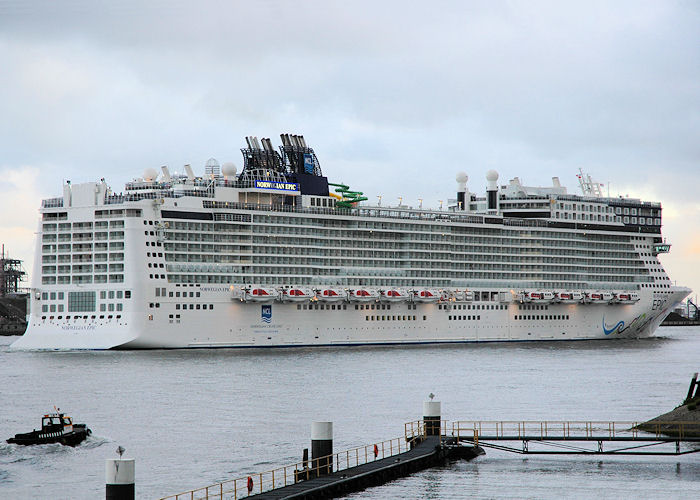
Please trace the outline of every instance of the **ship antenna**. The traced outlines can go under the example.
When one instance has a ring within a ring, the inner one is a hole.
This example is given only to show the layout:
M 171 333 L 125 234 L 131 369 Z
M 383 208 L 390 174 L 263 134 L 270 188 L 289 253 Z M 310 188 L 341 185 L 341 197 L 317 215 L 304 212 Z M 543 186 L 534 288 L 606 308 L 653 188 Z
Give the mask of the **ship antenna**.
M 116 450 L 121 460 L 123 454 L 125 451 L 125 450 L 120 444 Z

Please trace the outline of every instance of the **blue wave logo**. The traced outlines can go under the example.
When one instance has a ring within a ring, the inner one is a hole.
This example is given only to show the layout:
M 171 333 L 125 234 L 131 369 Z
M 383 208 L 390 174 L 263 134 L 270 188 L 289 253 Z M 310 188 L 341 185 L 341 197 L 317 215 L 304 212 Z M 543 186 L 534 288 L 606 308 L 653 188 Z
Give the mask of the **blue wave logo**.
M 605 335 L 609 335 L 613 333 L 619 333 L 624 329 L 624 325 L 625 325 L 624 321 L 620 321 L 611 328 L 609 328 L 606 326 L 604 317 L 603 316 L 602 327 L 605 334 Z
M 272 306 L 270 305 L 262 305 L 261 308 L 261 318 L 264 323 L 271 323 L 272 315 Z

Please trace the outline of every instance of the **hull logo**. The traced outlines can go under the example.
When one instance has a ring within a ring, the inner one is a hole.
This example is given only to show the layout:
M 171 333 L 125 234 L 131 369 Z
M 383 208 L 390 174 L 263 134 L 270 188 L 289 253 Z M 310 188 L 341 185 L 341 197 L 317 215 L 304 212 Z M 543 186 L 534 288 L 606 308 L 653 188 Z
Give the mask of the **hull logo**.
M 654 316 L 647 317 L 647 313 L 643 313 L 634 318 L 627 326 L 623 320 L 619 321 L 612 327 L 607 327 L 604 316 L 603 319 L 602 326 L 605 336 L 615 333 L 620 334 L 629 329 L 634 327 L 637 331 L 641 331 L 645 327 L 653 320 Z
M 261 308 L 261 320 L 265 323 L 271 323 L 272 317 L 272 306 L 270 305 L 262 305 Z
M 604 318 L 603 317 L 603 321 L 602 325 L 604 333 L 606 336 L 611 334 L 615 332 L 620 333 L 624 328 L 624 321 L 620 321 L 611 328 L 609 328 L 606 326 Z

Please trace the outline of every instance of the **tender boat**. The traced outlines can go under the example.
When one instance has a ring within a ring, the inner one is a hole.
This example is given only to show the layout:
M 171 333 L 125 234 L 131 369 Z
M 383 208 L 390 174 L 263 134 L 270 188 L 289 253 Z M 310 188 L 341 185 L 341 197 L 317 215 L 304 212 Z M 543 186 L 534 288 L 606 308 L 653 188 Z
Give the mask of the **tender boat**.
M 422 290 L 417 290 L 413 292 L 413 300 L 416 302 L 422 302 L 426 303 L 433 302 L 437 302 L 441 297 L 441 292 L 437 290 L 433 289 L 424 289 Z
M 638 293 L 634 292 L 624 292 L 616 294 L 616 302 L 623 304 L 631 304 L 636 302 L 640 300 Z
M 383 302 L 398 302 L 405 301 L 409 300 L 410 296 L 408 292 L 402 289 L 387 289 L 381 291 L 381 297 L 380 297 Z
M 374 301 L 379 299 L 380 295 L 378 291 L 371 289 L 362 288 L 351 290 L 349 294 L 350 300 L 360 302 L 365 302 Z
M 33 430 L 33 432 L 17 434 L 12 438 L 8 439 L 6 443 L 22 445 L 32 445 L 56 443 L 69 446 L 76 446 L 84 440 L 91 434 L 91 430 L 84 424 L 73 424 L 72 418 L 62 413 L 58 410 L 54 413 L 45 414 L 42 418 L 42 426 L 41 430 Z
M 270 302 L 276 300 L 279 296 L 278 290 L 271 288 L 256 287 L 246 290 L 245 297 L 245 301 L 258 302 Z
M 293 287 L 288 289 L 282 289 L 281 294 L 282 301 L 299 302 L 307 301 L 315 297 L 315 292 L 309 288 L 297 287 Z
M 331 287 L 329 288 L 324 288 L 317 291 L 317 298 L 322 301 L 327 302 L 336 302 L 343 301 L 347 298 L 347 293 L 344 289 L 340 288 L 335 288 Z
M 564 291 L 556 293 L 557 301 L 563 303 L 579 303 L 583 301 L 584 297 L 583 293 L 575 291 Z
M 613 299 L 613 294 L 610 292 L 592 292 L 586 294 L 586 302 L 593 303 L 610 303 Z
M 530 292 L 523 292 L 522 297 L 523 297 L 523 301 L 527 302 L 544 303 L 549 303 L 555 301 L 555 296 L 553 292 L 541 291 L 534 291 Z

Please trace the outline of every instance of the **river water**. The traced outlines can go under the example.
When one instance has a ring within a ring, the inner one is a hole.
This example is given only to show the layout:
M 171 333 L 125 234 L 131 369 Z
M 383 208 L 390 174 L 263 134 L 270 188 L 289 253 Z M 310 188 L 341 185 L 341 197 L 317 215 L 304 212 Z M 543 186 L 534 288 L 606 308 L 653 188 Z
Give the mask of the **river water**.
M 0 498 L 104 499 L 104 459 L 115 458 L 118 445 L 126 448 L 125 456 L 136 459 L 136 498 L 155 498 L 296 462 L 310 442 L 311 421 L 334 421 L 334 451 L 404 435 L 403 423 L 421 418 L 422 403 L 432 391 L 441 402 L 444 420 L 645 420 L 672 409 L 684 399 L 692 372 L 700 370 L 700 327 L 669 327 L 659 329 L 655 338 L 640 340 L 496 344 L 403 348 L 286 349 L 253 351 L 217 350 L 102 352 L 9 352 L 7 347 L 14 338 L 0 338 L 1 410 L 0 439 L 40 426 L 40 416 L 56 405 L 93 429 L 93 436 L 75 449 L 54 445 L 28 447 L 0 444 Z M 471 462 L 460 461 L 354 494 L 349 498 L 660 498 L 696 498 L 700 487 L 700 454 L 664 457 L 553 456 L 525 456 L 487 449 L 486 454 Z

